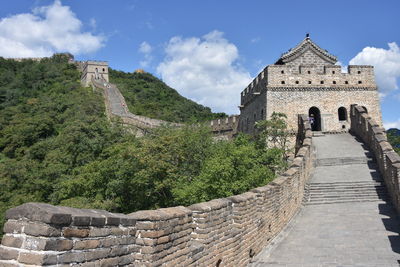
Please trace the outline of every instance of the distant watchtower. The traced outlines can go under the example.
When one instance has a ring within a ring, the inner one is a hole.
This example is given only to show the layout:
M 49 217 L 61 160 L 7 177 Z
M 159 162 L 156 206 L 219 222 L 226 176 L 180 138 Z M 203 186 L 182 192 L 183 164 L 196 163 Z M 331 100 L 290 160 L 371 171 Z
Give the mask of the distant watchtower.
M 313 130 L 325 132 L 340 132 L 349 130 L 350 120 L 349 112 L 351 104 L 357 104 L 365 107 L 372 118 L 381 125 L 381 116 L 378 92 L 374 77 L 373 66 L 357 65 L 348 66 L 348 73 L 342 73 L 341 66 L 335 65 L 337 58 L 318 46 L 307 36 L 296 47 L 283 54 L 273 65 L 269 65 L 242 91 L 241 97 L 239 131 L 251 134 L 255 132 L 255 123 L 259 120 L 269 119 L 273 112 L 286 113 L 289 128 L 295 131 L 297 127 L 298 114 L 305 114 L 313 118 Z
M 82 86 L 89 86 L 90 82 L 91 82 L 92 78 L 97 79 L 104 80 L 108 82 L 109 81 L 108 64 L 107 62 L 103 61 L 86 61 L 81 63 L 80 68 L 82 72 L 81 81 Z

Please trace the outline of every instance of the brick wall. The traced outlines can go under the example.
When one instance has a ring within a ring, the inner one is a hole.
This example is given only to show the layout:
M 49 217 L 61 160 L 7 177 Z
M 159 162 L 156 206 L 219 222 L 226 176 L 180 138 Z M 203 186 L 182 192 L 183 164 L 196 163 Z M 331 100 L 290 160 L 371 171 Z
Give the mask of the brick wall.
M 4 235 L 0 249 L 0 266 L 156 266 L 246 266 L 254 256 L 278 234 L 301 206 L 304 190 L 304 185 L 309 176 L 313 159 L 311 148 L 312 143 L 310 126 L 305 116 L 299 116 L 300 124 L 297 145 L 297 152 L 293 162 L 287 171 L 267 185 L 236 196 L 212 200 L 187 207 L 177 207 L 140 211 L 125 215 L 112 213 L 106 211 L 69 208 L 40 203 L 27 203 L 7 211 L 6 216 L 7 221 L 4 227 Z
M 379 170 L 382 175 L 393 204 L 398 212 L 400 213 L 400 191 L 399 187 L 400 171 L 400 157 L 393 149 L 387 140 L 385 131 L 367 112 L 362 106 L 352 105 L 351 110 L 351 131 L 359 137 L 369 148 L 374 154 Z

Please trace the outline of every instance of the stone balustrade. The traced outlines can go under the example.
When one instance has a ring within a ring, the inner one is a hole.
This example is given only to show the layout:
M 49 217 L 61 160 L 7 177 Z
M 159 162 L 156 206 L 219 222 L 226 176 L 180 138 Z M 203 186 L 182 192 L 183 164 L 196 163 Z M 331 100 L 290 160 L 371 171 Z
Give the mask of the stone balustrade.
M 352 133 L 358 136 L 369 148 L 373 153 L 380 172 L 382 175 L 393 204 L 398 212 L 400 213 L 400 191 L 399 187 L 400 171 L 400 156 L 395 152 L 390 144 L 387 140 L 385 129 L 380 127 L 368 114 L 364 107 L 356 105 L 351 105 L 351 129 Z

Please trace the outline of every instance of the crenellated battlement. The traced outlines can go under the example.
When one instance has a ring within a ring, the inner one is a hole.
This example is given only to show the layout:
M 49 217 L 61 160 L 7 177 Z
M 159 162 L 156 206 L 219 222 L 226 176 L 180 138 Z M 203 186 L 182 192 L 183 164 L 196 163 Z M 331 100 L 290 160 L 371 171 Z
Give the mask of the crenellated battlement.
M 238 128 L 239 119 L 239 115 L 234 115 L 226 118 L 216 119 L 209 122 L 208 122 L 211 128 L 211 132 L 218 137 L 219 136 L 223 136 L 228 139 L 232 138 L 237 134 Z
M 361 65 L 351 65 L 347 67 L 347 72 L 342 72 L 342 67 L 338 65 L 336 57 L 316 45 L 308 36 L 294 48 L 283 54 L 274 64 L 266 66 L 241 93 L 240 116 L 241 116 L 239 130 L 246 133 L 255 134 L 254 126 L 257 121 L 270 118 L 273 112 L 283 113 L 287 115 L 289 129 L 296 130 L 297 114 L 314 114 L 318 119 L 314 130 L 328 132 L 336 132 L 349 131 L 349 120 L 347 114 L 351 104 L 357 104 L 367 107 L 376 120 L 381 123 L 379 100 L 373 66 Z

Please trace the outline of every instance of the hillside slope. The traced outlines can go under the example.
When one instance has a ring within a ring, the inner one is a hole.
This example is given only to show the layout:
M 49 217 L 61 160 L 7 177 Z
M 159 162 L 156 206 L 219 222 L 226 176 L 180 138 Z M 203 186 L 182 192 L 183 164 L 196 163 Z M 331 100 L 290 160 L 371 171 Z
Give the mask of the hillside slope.
M 163 82 L 149 73 L 127 73 L 110 69 L 109 73 L 110 77 L 110 82 L 117 85 L 124 97 L 130 110 L 133 114 L 140 115 L 172 122 L 196 122 L 210 120 L 225 117 L 225 113 L 212 113 L 210 108 L 198 104 L 182 96 L 174 89 L 168 86 Z
M 400 154 L 400 130 L 395 128 L 392 128 L 387 131 L 388 140 L 391 144 L 396 152 Z
M 47 202 L 55 204 L 113 209 L 116 203 L 110 199 L 119 195 L 113 191 L 112 198 L 105 190 L 110 190 L 108 183 L 116 183 L 109 177 L 114 177 L 107 173 L 103 174 L 112 180 L 105 182 L 98 176 L 93 176 L 93 184 L 87 184 L 90 174 L 83 178 L 79 174 L 89 165 L 93 165 L 106 159 L 121 156 L 116 152 L 111 153 L 114 147 L 124 143 L 132 145 L 137 143 L 136 139 L 116 124 L 112 126 L 106 118 L 104 102 L 101 93 L 93 93 L 92 88 L 81 88 L 80 83 L 80 74 L 74 65 L 68 64 L 66 57 L 60 55 L 37 62 L 29 60 L 21 62 L 0 58 L 0 229 L 5 209 L 30 201 Z M 209 116 L 215 116 L 207 109 L 178 96 L 172 106 L 168 106 L 169 114 L 191 114 L 190 119 L 201 120 Z M 148 98 L 141 96 L 142 105 L 146 107 L 146 99 L 156 110 L 158 99 L 148 99 L 154 96 L 149 93 Z M 69 183 L 78 177 L 82 179 L 80 184 L 67 190 Z M 153 94 L 157 94 L 158 89 L 154 88 Z M 187 103 L 192 103 L 186 111 Z M 192 112 L 193 106 L 198 112 Z M 168 117 L 174 121 L 176 117 Z M 133 177 L 132 172 L 127 177 Z M 107 168 L 106 172 L 113 172 Z

